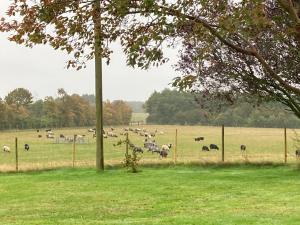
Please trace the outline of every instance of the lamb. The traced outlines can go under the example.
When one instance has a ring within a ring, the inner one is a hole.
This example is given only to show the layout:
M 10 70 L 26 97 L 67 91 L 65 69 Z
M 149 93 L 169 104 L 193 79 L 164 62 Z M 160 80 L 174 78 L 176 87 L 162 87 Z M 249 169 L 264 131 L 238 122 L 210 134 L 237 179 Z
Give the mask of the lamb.
M 241 144 L 240 149 L 242 152 L 246 151 L 246 145 L 242 145 Z
M 200 141 L 204 140 L 204 137 L 197 137 L 193 139 L 196 141 Z
M 3 147 L 3 151 L 6 152 L 10 153 L 10 147 L 5 145 Z
M 207 146 L 203 146 L 202 149 L 202 151 L 209 151 L 209 148 Z
M 209 148 L 210 146 L 210 150 L 219 150 L 219 147 L 215 144 L 210 144 Z
M 171 149 L 172 145 L 173 144 L 168 144 L 166 145 L 162 145 L 161 149 L 163 150 L 161 151 L 169 151 Z
M 24 150 L 27 151 L 29 151 L 29 147 L 30 149 L 29 144 L 25 144 L 24 146 Z
M 298 159 L 300 159 L 300 149 L 298 149 L 295 151 L 296 157 Z

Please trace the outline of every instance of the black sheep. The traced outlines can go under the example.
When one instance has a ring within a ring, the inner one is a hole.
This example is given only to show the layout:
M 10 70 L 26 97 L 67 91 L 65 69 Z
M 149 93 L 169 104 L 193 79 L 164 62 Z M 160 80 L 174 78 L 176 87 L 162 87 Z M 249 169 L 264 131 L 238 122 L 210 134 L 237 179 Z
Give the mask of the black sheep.
M 219 147 L 215 144 L 210 144 L 209 148 L 210 146 L 210 150 L 219 150 Z
M 246 151 L 246 145 L 241 145 L 240 147 L 241 151 Z
M 202 149 L 202 151 L 209 151 L 209 148 L 207 146 L 203 146 Z
M 196 141 L 200 141 L 204 140 L 204 137 L 197 137 L 193 139 Z
M 24 150 L 27 151 L 29 151 L 29 147 L 30 148 L 28 144 L 25 144 L 24 146 Z
M 299 149 L 295 151 L 296 157 L 299 158 L 300 158 L 300 149 Z

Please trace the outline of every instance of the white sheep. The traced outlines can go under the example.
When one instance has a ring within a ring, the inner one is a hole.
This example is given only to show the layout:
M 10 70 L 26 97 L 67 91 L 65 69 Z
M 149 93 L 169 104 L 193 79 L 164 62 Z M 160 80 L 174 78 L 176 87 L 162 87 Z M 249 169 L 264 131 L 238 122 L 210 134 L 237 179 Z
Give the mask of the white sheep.
M 6 152 L 10 152 L 10 147 L 5 145 L 3 147 L 3 151 Z
M 169 151 L 171 149 L 172 145 L 173 144 L 164 144 L 163 146 L 162 144 L 161 150 L 164 151 Z

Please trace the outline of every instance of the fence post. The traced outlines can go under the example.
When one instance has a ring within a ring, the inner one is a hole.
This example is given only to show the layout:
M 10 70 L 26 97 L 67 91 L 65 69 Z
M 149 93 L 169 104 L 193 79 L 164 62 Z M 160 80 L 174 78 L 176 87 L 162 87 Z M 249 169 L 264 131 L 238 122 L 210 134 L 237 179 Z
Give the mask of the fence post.
M 73 152 L 72 156 L 73 154 L 72 161 L 72 166 L 74 169 L 75 165 L 75 161 L 76 149 L 76 139 L 77 135 L 75 133 L 73 140 Z
M 226 161 L 225 160 L 225 134 L 224 125 L 222 125 L 222 162 Z
M 126 132 L 126 155 L 125 155 L 127 158 L 128 154 L 128 148 L 129 144 L 128 141 L 129 143 L 128 132 Z
M 284 162 L 287 163 L 287 129 L 285 126 L 284 131 Z
M 18 172 L 18 139 L 19 138 L 15 137 L 15 149 L 16 163 L 16 172 Z
M 173 159 L 175 165 L 177 162 L 177 150 L 178 136 L 178 131 L 176 128 L 175 135 L 175 145 Z

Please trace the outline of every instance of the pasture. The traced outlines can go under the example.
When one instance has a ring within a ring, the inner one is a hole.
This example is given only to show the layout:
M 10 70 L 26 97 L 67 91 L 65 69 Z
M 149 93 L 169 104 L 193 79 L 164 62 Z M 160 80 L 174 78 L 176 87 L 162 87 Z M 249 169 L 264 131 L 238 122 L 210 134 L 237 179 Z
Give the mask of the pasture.
M 211 225 L 215 224 L 230 225 L 242 224 L 261 225 L 283 224 L 288 225 L 300 224 L 300 197 L 299 193 L 300 179 L 300 172 L 291 166 L 257 166 L 251 165 L 229 166 L 182 166 L 174 166 L 144 167 L 141 173 L 134 174 L 118 169 L 111 169 L 99 174 L 93 169 L 63 169 L 39 172 L 0 174 L 0 220 L 2 225 L 41 224 L 48 225 L 53 224 L 94 224 L 113 224 L 117 225 L 124 224 L 148 225 L 146 224 L 188 224 Z
M 18 136 L 19 156 L 19 170 L 31 170 L 48 168 L 67 167 L 72 166 L 72 143 L 57 144 L 54 139 L 47 139 L 45 130 L 41 130 L 38 134 L 35 130 L 26 130 L 24 131 L 10 131 L 0 132 L 0 146 L 7 145 L 11 148 L 11 153 L 0 152 L 0 171 L 8 171 L 15 170 L 14 138 Z M 280 163 L 284 161 L 284 134 L 283 129 L 251 128 L 225 128 L 225 162 L 269 162 Z M 184 163 L 195 162 L 200 164 L 213 163 L 217 163 L 221 161 L 221 151 L 201 152 L 202 145 L 216 144 L 221 148 L 221 127 L 183 126 L 172 126 L 144 125 L 139 128 L 145 128 L 148 132 L 158 131 L 155 140 L 160 145 L 171 143 L 174 146 L 175 142 L 175 130 L 178 129 L 177 161 Z M 90 167 L 95 165 L 95 141 L 87 128 L 73 128 L 71 129 L 54 129 L 55 136 L 57 137 L 61 134 L 72 137 L 75 134 L 85 135 L 85 144 L 76 144 L 75 167 Z M 124 158 L 125 146 L 114 147 L 113 144 L 126 137 L 120 135 L 124 127 L 115 127 L 114 132 L 119 135 L 117 139 L 110 137 L 106 139 L 104 144 L 105 150 L 105 162 L 107 166 L 112 166 L 120 164 Z M 142 164 L 155 163 L 168 163 L 173 162 L 174 147 L 173 147 L 166 159 L 161 159 L 157 154 L 153 154 L 147 151 L 143 153 Z M 297 147 L 294 140 L 295 134 L 295 130 L 288 130 L 288 162 L 293 164 L 296 160 L 295 155 L 295 151 Z M 129 138 L 135 144 L 142 147 L 145 138 L 129 131 Z M 241 143 L 247 146 L 247 156 L 241 154 L 240 147 Z M 200 142 L 195 142 L 194 138 L 202 135 L 205 139 Z M 23 150 L 25 142 L 31 146 L 28 152 Z M 39 133 L 43 138 L 38 138 Z M 108 126 L 105 130 L 109 130 Z

